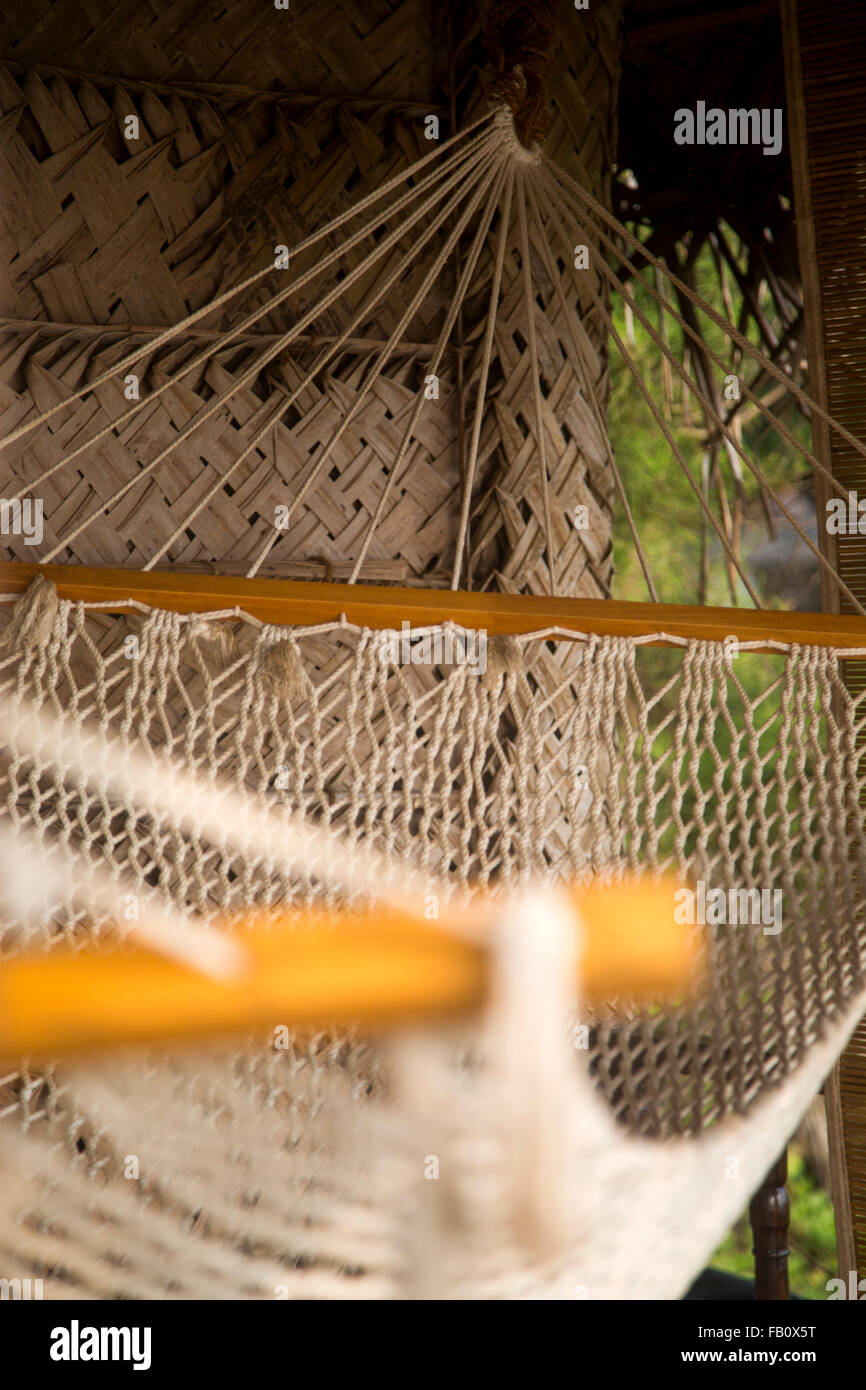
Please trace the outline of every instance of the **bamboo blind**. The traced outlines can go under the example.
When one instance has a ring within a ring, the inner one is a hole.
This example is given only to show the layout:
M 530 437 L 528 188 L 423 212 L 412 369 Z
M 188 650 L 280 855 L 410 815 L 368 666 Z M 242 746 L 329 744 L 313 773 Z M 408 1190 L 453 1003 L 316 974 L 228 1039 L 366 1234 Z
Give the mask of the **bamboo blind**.
M 866 438 L 866 400 L 861 382 L 866 363 L 866 248 L 862 234 L 866 218 L 866 89 L 862 76 L 866 62 L 866 31 L 861 0 L 825 0 L 821 6 L 785 0 L 783 14 L 787 66 L 788 110 L 806 310 L 810 323 L 810 389 L 813 397 L 856 437 Z M 844 1271 L 855 1266 L 861 1278 L 866 1270 L 866 1020 L 855 1033 L 829 1089 L 830 1121 L 846 1169 L 837 1199 L 840 1263 Z M 858 534 L 828 536 L 823 521 L 825 495 L 817 488 L 819 541 L 842 579 L 861 602 L 866 598 L 866 538 Z M 816 452 L 845 487 L 866 498 L 866 461 L 837 435 L 814 422 Z M 844 662 L 845 680 L 853 694 L 866 686 L 866 661 Z M 833 585 L 824 587 L 824 608 L 843 613 L 853 611 L 850 601 Z M 860 746 L 866 746 L 866 734 L 861 730 Z

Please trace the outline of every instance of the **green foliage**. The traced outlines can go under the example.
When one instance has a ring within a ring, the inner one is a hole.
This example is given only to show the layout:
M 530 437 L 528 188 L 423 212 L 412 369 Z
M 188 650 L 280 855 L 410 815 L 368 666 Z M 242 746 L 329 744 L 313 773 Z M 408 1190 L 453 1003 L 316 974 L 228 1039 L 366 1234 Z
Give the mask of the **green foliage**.
M 615 327 L 670 434 L 687 465 L 691 483 L 612 339 L 610 345 L 612 391 L 608 417 L 610 436 L 621 479 L 661 602 L 700 603 L 701 505 L 694 490 L 702 485 L 702 456 L 707 424 L 698 400 L 688 392 L 672 367 L 670 400 L 666 400 L 663 354 L 635 313 L 633 321 L 634 342 L 630 344 L 624 303 L 618 297 L 612 305 Z M 809 469 L 800 455 L 760 418 L 749 419 L 749 410 L 744 411 L 743 446 L 774 488 L 804 476 Z M 617 497 L 613 533 L 616 574 L 613 598 L 644 601 L 650 597 L 621 499 Z M 708 519 L 706 525 L 709 558 L 708 587 L 703 601 L 711 605 L 754 604 L 734 571 L 733 594 L 726 572 L 724 549 Z M 750 383 L 757 371 L 753 363 L 743 363 L 721 330 L 704 315 L 697 314 L 702 339 L 728 364 L 726 372 L 716 365 L 711 368 L 721 398 L 727 371 Z M 721 286 L 709 246 L 705 244 L 695 263 L 695 288 L 720 315 L 726 316 Z M 656 287 L 653 270 L 628 282 L 640 311 L 661 337 L 660 307 L 648 287 Z M 729 510 L 733 511 L 737 489 L 725 450 L 720 448 L 718 465 Z M 670 349 L 681 364 L 691 341 L 667 314 Z M 743 502 L 748 509 L 756 511 L 762 488 L 743 462 Z M 796 411 L 785 420 L 794 437 L 808 445 L 809 427 Z M 723 530 L 724 513 L 715 482 L 706 503 Z M 738 321 L 743 301 L 735 284 L 730 285 L 730 304 Z M 752 319 L 747 320 L 744 336 L 757 343 L 758 334 Z M 676 305 L 675 292 L 666 280 L 661 292 Z M 694 378 L 694 364 L 685 362 L 685 373 Z

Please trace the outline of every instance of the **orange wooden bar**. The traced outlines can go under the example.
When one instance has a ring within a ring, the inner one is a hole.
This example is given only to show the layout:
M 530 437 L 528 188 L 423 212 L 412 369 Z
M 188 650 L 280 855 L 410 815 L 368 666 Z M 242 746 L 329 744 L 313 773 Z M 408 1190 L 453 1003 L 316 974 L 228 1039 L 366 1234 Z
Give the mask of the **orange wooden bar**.
M 48 1058 L 64 1054 L 137 1045 L 200 1040 L 254 1030 L 354 1024 L 376 1028 L 404 1021 L 469 1013 L 483 1006 L 488 990 L 491 942 L 496 929 L 497 908 L 480 898 L 470 910 L 481 939 L 444 930 L 410 910 L 390 906 L 359 913 L 312 910 L 287 912 L 275 921 L 251 912 L 223 924 L 242 948 L 246 964 L 238 974 L 219 979 L 132 943 L 87 952 L 60 946 L 45 953 L 13 957 L 0 964 L 0 1059 Z M 579 968 L 581 996 L 591 1002 L 621 996 L 643 1001 L 686 994 L 696 980 L 698 962 L 692 933 L 674 920 L 674 881 L 639 879 L 608 887 L 591 884 L 562 895 L 581 923 L 583 943 Z
M 488 634 L 517 635 L 555 627 L 582 633 L 643 637 L 662 633 L 677 638 L 723 641 L 733 635 L 743 642 L 769 641 L 866 650 L 866 619 L 857 616 L 501 594 L 370 585 L 242 578 L 171 572 L 6 562 L 0 564 L 0 594 L 19 594 L 40 573 L 55 583 L 61 598 L 111 606 L 132 598 L 153 607 L 185 613 L 203 613 L 237 607 L 260 620 L 282 625 L 312 625 L 339 620 L 341 615 L 358 626 L 400 630 L 404 620 L 416 627 L 451 621 L 471 629 L 484 629 Z

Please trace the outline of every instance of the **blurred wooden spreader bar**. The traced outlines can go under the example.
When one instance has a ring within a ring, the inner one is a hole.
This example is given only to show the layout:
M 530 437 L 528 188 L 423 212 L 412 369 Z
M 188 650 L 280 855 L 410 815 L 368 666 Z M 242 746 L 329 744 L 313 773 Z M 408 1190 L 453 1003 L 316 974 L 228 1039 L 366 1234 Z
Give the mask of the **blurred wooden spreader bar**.
M 496 908 L 481 901 L 472 910 L 472 939 L 455 919 L 453 933 L 408 910 L 391 906 L 358 913 L 295 909 L 276 919 L 252 912 L 223 924 L 243 950 L 243 966 L 236 974 L 220 979 L 128 942 L 112 950 L 72 951 L 66 945 L 37 956 L 19 956 L 0 963 L 0 1059 L 46 1058 L 74 1052 L 207 1038 L 262 1029 L 358 1024 L 375 1028 L 403 1021 L 467 1013 L 483 1006 L 488 990 L 491 938 L 496 929 Z M 620 884 L 561 891 L 582 928 L 581 995 L 589 1003 L 620 996 L 643 1001 L 687 993 L 695 978 L 696 956 L 689 929 L 674 922 L 674 881 L 636 879 Z

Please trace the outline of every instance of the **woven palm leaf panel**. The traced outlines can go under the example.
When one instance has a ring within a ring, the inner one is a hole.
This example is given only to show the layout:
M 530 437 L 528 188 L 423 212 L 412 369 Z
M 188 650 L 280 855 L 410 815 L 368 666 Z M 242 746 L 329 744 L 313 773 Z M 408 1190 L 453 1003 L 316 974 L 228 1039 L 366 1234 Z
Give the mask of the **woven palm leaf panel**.
M 866 254 L 863 231 L 866 219 L 866 32 L 862 5 L 855 0 L 832 0 L 820 6 L 785 0 L 783 7 L 796 198 L 807 313 L 812 328 L 809 343 L 810 389 L 815 399 L 857 438 L 866 436 L 866 401 L 862 381 L 866 365 Z M 830 1120 L 838 1151 L 836 1206 L 841 1270 L 866 1272 L 866 1026 L 862 1022 L 844 1054 L 830 1090 Z M 866 598 L 866 538 L 858 532 L 829 535 L 824 525 L 826 490 L 818 488 L 818 534 L 840 577 L 862 604 Z M 842 437 L 814 424 L 816 447 L 837 480 L 861 499 L 866 497 L 866 462 Z M 859 661 L 843 662 L 846 687 L 856 696 L 866 688 L 866 663 Z M 852 601 L 835 586 L 824 581 L 824 608 L 842 613 L 854 611 Z
M 4 234 L 2 405 L 10 428 L 35 406 L 42 410 L 160 328 L 174 323 L 273 260 L 275 245 L 292 245 L 430 150 L 424 116 L 438 115 L 442 138 L 481 109 L 482 17 L 474 5 L 455 12 L 416 0 L 368 5 L 296 3 L 285 13 L 254 3 L 232 4 L 220 17 L 191 0 L 155 13 L 131 2 L 82 10 L 73 3 L 12 10 L 7 20 L 9 59 L 0 70 Z M 152 562 L 244 574 L 272 539 L 257 573 L 302 578 L 348 578 L 456 283 L 451 262 L 404 333 L 404 341 L 286 531 L 273 537 L 274 508 L 293 496 L 314 452 L 356 400 L 364 373 L 442 244 L 442 232 L 413 260 L 414 233 L 407 232 L 391 260 L 406 271 L 261 447 L 233 470 L 222 489 L 175 531 L 310 366 L 317 347 L 343 330 L 372 284 L 368 276 L 315 320 L 313 333 L 279 356 L 165 463 L 112 504 L 111 498 L 215 396 L 231 388 L 268 336 L 283 331 L 337 280 L 315 282 L 252 331 L 212 357 L 86 458 L 86 466 L 58 471 L 45 484 L 46 531 L 41 558 L 103 503 L 104 511 L 53 558 L 75 562 L 139 567 Z M 472 585 L 538 592 L 548 587 L 528 353 L 519 260 L 508 247 L 470 533 Z M 371 545 L 362 579 L 445 584 L 450 576 L 460 507 L 461 444 L 458 421 L 471 409 L 492 278 L 495 223 L 469 292 L 461 326 L 464 348 L 446 353 L 439 400 L 429 402 L 402 486 L 394 489 Z M 540 257 L 532 258 L 549 324 L 538 340 L 549 405 L 545 416 L 560 591 L 602 598 L 610 594 L 612 484 L 587 394 L 604 408 L 609 390 L 603 329 L 582 306 L 593 357 L 590 382 L 573 362 Z M 594 192 L 607 200 L 617 93 L 618 3 L 588 18 L 562 0 L 552 82 L 553 110 L 546 148 Z M 87 400 L 3 466 L 28 481 L 122 412 L 121 381 Z M 223 330 L 281 288 L 278 272 L 145 361 L 142 389 L 163 383 Z M 578 503 L 589 507 L 589 527 L 578 532 L 567 520 Z M 339 263 L 341 278 L 361 259 L 357 247 Z M 34 559 L 33 548 L 11 545 L 9 558 Z M 139 121 L 134 139 L 124 136 L 128 116 Z

